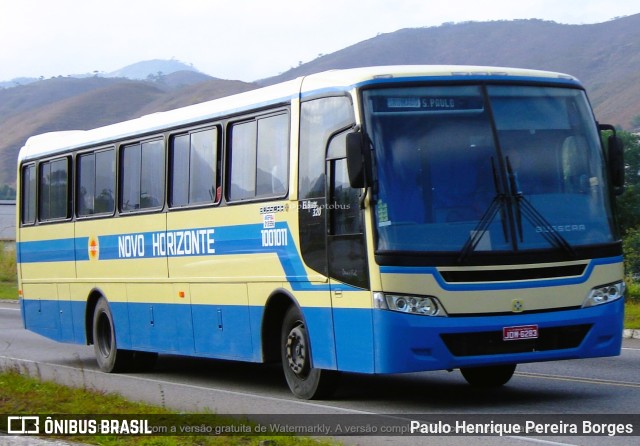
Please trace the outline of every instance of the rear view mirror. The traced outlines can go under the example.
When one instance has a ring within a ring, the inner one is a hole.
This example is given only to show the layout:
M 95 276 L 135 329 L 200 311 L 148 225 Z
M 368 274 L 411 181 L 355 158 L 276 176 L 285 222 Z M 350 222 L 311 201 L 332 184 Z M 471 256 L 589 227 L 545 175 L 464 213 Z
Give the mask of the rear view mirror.
M 355 131 L 346 135 L 346 151 L 347 167 L 350 185 L 353 188 L 361 188 L 365 187 L 365 165 L 363 149 L 364 146 L 361 132 Z
M 621 194 L 624 190 L 625 173 L 624 156 L 624 146 L 622 140 L 615 135 L 608 137 L 608 147 L 609 171 L 616 194 Z
M 624 145 L 622 140 L 616 135 L 616 131 L 614 127 L 609 124 L 599 125 L 599 131 L 611 131 L 612 135 L 607 138 L 607 159 L 609 176 L 616 195 L 621 195 L 624 191 L 625 174 L 624 153 Z

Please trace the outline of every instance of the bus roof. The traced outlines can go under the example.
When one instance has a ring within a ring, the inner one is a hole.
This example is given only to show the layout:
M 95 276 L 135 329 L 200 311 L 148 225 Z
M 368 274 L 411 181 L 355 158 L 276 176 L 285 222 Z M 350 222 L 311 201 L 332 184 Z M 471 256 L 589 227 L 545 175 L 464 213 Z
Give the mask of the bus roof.
M 566 74 L 535 70 L 495 67 L 446 65 L 406 65 L 402 66 L 381 66 L 327 71 L 298 78 L 294 80 L 164 112 L 160 112 L 90 130 L 79 130 L 52 132 L 30 137 L 19 152 L 18 163 L 83 147 L 93 147 L 106 144 L 140 135 L 149 134 L 239 113 L 256 108 L 288 102 L 293 98 L 315 94 L 319 92 L 333 90 L 346 90 L 371 82 L 392 82 L 440 77 L 474 79 L 508 79 L 513 78 L 551 80 L 561 80 L 568 83 L 579 84 L 576 78 Z

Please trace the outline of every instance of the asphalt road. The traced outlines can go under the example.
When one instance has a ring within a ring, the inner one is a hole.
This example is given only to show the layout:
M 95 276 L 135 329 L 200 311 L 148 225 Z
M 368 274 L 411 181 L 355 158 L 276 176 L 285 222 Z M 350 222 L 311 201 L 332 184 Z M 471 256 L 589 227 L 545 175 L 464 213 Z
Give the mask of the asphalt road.
M 22 329 L 18 304 L 0 302 L 0 369 L 12 368 L 64 384 L 119 393 L 130 399 L 143 401 L 187 413 L 208 412 L 236 414 L 292 414 L 366 416 L 374 423 L 383 416 L 408 421 L 415 419 L 431 422 L 458 417 L 462 419 L 479 414 L 494 416 L 497 422 L 506 414 L 524 414 L 528 416 L 543 414 L 561 415 L 640 414 L 640 340 L 633 339 L 625 340 L 620 357 L 519 365 L 515 375 L 507 385 L 497 390 L 480 390 L 469 387 L 459 373 L 445 371 L 383 376 L 345 374 L 334 399 L 330 401 L 304 401 L 297 399 L 289 392 L 279 367 L 174 356 L 160 356 L 155 372 L 119 375 L 105 374 L 98 370 L 91 347 L 56 343 Z M 498 437 L 476 436 L 383 437 L 339 437 L 339 441 L 348 444 L 377 445 L 398 444 L 463 445 L 563 444 L 570 445 L 619 445 L 640 444 L 640 428 L 635 437 L 579 437 L 567 435 L 539 436 L 530 433 Z

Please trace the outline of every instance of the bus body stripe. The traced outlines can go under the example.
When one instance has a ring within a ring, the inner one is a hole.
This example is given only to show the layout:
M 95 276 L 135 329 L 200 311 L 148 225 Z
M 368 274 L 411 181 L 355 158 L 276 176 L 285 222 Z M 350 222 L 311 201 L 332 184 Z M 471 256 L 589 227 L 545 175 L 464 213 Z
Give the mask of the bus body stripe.
M 615 264 L 624 262 L 622 256 L 617 256 L 613 257 L 595 259 L 591 260 L 582 275 L 573 277 L 502 282 L 497 282 L 489 283 L 485 282 L 479 283 L 452 283 L 446 282 L 436 267 L 406 267 L 384 266 L 380 268 L 382 274 L 431 275 L 442 289 L 448 291 L 482 291 L 507 290 L 537 288 L 563 286 L 582 284 L 589 280 L 593 271 L 596 266 Z
M 272 253 L 276 254 L 284 271 L 286 279 L 295 291 L 327 291 L 331 290 L 354 291 L 359 289 L 345 284 L 323 284 L 312 284 L 309 278 L 287 223 L 282 222 L 275 224 L 275 228 L 286 231 L 287 243 L 280 246 L 264 246 L 261 234 L 263 224 L 256 224 L 207 228 L 190 228 L 186 231 L 201 231 L 215 228 L 215 253 L 185 254 L 176 254 L 171 257 L 257 254 Z M 54 240 L 26 241 L 18 243 L 19 263 L 27 263 L 81 261 L 90 261 L 88 251 L 89 237 L 79 237 Z M 154 251 L 153 240 L 154 234 L 165 234 L 178 231 L 157 231 L 149 232 L 103 235 L 98 237 L 100 249 L 99 261 L 106 260 L 116 260 L 131 261 L 167 257 L 167 255 L 157 255 L 158 249 Z M 141 256 L 119 257 L 119 241 L 123 237 L 138 237 L 143 236 L 144 243 Z

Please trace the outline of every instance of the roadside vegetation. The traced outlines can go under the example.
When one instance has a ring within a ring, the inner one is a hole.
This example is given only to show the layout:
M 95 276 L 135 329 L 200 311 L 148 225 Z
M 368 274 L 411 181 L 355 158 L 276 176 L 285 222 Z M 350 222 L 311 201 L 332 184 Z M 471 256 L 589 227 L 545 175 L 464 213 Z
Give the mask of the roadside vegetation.
M 18 299 L 16 276 L 17 276 L 15 252 L 13 249 L 5 249 L 4 243 L 0 243 L 0 299 Z
M 0 372 L 0 413 L 14 416 L 21 415 L 48 414 L 73 414 L 140 415 L 141 420 L 146 415 L 172 416 L 171 411 L 158 407 L 129 401 L 118 395 L 89 390 L 72 388 L 22 375 L 16 371 Z M 172 436 L 113 435 L 103 436 L 86 436 L 81 435 L 58 437 L 67 441 L 93 445 L 114 446 L 216 446 L 220 445 L 259 446 L 324 446 L 337 445 L 341 443 L 294 436 L 248 436 L 238 434 L 233 436 L 198 436 L 194 435 Z M 207 420 L 213 420 L 214 426 L 231 425 L 239 423 L 232 418 L 207 414 Z

